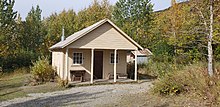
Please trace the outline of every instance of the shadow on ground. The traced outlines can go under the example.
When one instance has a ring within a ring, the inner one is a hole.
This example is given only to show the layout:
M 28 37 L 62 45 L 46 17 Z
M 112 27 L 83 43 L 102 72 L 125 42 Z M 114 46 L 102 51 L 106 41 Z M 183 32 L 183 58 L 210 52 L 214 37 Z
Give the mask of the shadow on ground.
M 94 99 L 98 98 L 97 95 L 106 92 L 104 91 L 101 92 L 89 93 L 78 92 L 70 94 L 59 95 L 55 96 L 47 97 L 46 98 L 44 97 L 32 100 L 27 101 L 20 103 L 12 104 L 5 107 L 49 107 L 66 106 L 70 105 L 73 106 L 79 104 L 87 103 L 92 101 Z

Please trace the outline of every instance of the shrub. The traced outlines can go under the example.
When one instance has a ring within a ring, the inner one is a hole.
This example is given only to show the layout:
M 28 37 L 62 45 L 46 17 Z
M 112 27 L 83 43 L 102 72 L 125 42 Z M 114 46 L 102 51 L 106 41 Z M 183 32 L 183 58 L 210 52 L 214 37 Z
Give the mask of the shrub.
M 220 61 L 220 47 L 218 46 L 214 51 L 214 56 L 216 60 Z
M 127 66 L 127 70 L 128 78 L 133 79 L 134 79 L 134 74 L 135 70 L 134 72 L 135 68 L 135 63 L 128 63 Z M 142 71 L 142 69 L 146 67 L 147 65 L 144 63 L 140 64 L 138 64 L 138 72 L 139 74 L 141 70 Z M 142 73 L 142 72 L 141 72 L 141 73 Z
M 183 91 L 183 87 L 179 82 L 175 82 L 178 81 L 174 79 L 177 79 L 172 77 L 174 76 L 170 75 L 166 75 L 166 76 L 162 78 L 158 78 L 160 79 L 155 83 L 155 85 L 153 89 L 154 93 L 158 93 L 158 92 L 163 95 L 169 95 L 178 94 Z
M 220 103 L 220 92 L 219 94 L 220 86 L 220 65 L 216 64 L 216 66 L 215 73 L 213 77 L 211 77 L 208 75 L 206 66 L 202 64 L 193 64 L 195 65 L 188 66 L 183 69 L 184 70 L 179 70 L 172 72 L 171 72 L 163 77 L 158 79 L 155 83 L 153 90 L 154 93 L 159 93 L 162 95 L 174 95 L 182 93 L 187 93 L 193 95 L 197 95 L 207 100 L 211 103 Z
M 134 63 L 128 63 L 127 66 L 127 70 L 128 78 L 133 79 L 134 79 L 134 67 L 135 69 Z
M 4 56 L 0 56 L 0 67 L 2 67 L 2 71 L 5 72 L 9 72 L 13 71 L 18 68 L 27 67 L 28 67 L 32 64 L 31 61 L 33 61 L 37 60 L 37 58 L 38 54 L 28 51 L 21 51 L 17 53 L 12 55 Z
M 58 77 L 58 84 L 59 86 L 68 88 L 68 80 L 62 80 L 62 79 Z
M 143 68 L 141 69 L 143 69 L 142 72 L 143 70 L 145 75 L 146 74 L 153 76 L 158 77 L 160 78 L 164 76 L 170 72 L 174 71 L 175 69 L 174 65 L 170 63 L 166 62 L 155 62 L 151 60 L 149 60 L 149 61 L 145 67 Z
M 32 74 L 34 79 L 38 82 L 47 82 L 51 80 L 52 79 L 54 79 L 55 73 L 52 67 L 49 63 L 49 61 L 46 57 L 42 57 L 37 60 L 39 61 L 34 62 L 32 67 L 31 68 L 31 74 Z
M 208 78 L 208 76 L 204 73 L 205 69 L 202 67 L 193 65 L 188 67 L 187 67 L 183 70 L 179 70 L 172 72 L 168 73 L 168 74 L 161 78 L 155 83 L 154 92 L 158 92 L 161 94 L 178 94 L 185 91 L 191 90 L 195 90 L 199 91 L 203 90 L 206 86 L 206 82 Z

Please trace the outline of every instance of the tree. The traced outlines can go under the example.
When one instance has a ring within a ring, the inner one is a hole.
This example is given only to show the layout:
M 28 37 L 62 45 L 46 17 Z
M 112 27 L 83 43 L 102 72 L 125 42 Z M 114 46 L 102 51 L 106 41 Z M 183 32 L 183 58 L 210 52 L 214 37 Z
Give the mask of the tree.
M 82 10 L 78 12 L 78 14 L 73 10 L 64 10 L 60 13 L 55 13 L 50 16 L 43 21 L 45 26 L 47 26 L 46 31 L 47 29 L 47 32 L 44 43 L 43 48 L 46 50 L 53 45 L 61 40 L 62 30 L 63 26 L 65 30 L 65 36 L 66 38 L 72 34 L 99 21 L 106 18 L 111 18 L 111 6 L 108 1 L 109 0 L 104 0 L 100 2 L 99 2 L 96 0 L 94 0 L 92 4 L 89 7 Z M 45 53 L 49 54 L 49 50 Z
M 153 19 L 153 14 L 152 16 L 153 10 L 153 6 L 150 1 L 151 0 L 119 0 L 116 4 L 113 11 L 113 16 L 112 18 L 115 23 L 124 31 L 140 44 L 145 47 L 148 47 L 152 37 L 150 36 L 152 36 L 150 32 L 151 30 Z
M 14 11 L 13 8 L 15 1 L 13 0 L 0 0 L 0 56 L 4 55 L 5 56 L 10 55 L 8 54 L 13 54 L 13 50 L 15 50 L 16 46 L 15 44 L 14 46 L 14 44 L 16 40 L 16 35 L 14 31 L 15 27 L 15 20 L 17 12 Z
M 28 14 L 26 18 L 26 20 L 23 26 L 25 30 L 24 29 L 24 34 L 22 36 L 21 40 L 21 44 L 24 50 L 36 52 L 39 51 L 37 52 L 41 51 L 40 45 L 41 46 L 43 44 L 44 40 L 44 36 L 46 35 L 44 26 L 43 25 L 41 18 L 41 13 L 42 11 L 38 5 L 37 4 L 36 10 L 33 6 L 32 8 Z
M 210 29 L 209 33 L 210 33 L 208 36 L 208 72 L 211 77 L 213 74 L 213 63 L 212 65 L 213 57 L 213 52 L 212 45 L 213 31 L 213 19 L 214 21 L 213 16 L 213 0 L 210 0 L 210 25 L 209 29 Z
M 80 30 L 93 24 L 97 22 L 106 18 L 111 19 L 112 7 L 108 1 L 109 0 L 103 0 L 100 2 L 97 1 L 99 0 L 94 0 L 92 4 L 89 7 L 82 10 L 78 12 L 77 19 L 77 25 L 79 29 L 77 30 Z
M 76 21 L 76 14 L 74 10 L 67 10 L 69 11 L 64 10 L 59 14 L 55 13 L 50 16 L 50 17 L 44 20 L 44 21 L 45 26 L 47 26 L 47 32 L 44 43 L 45 46 L 44 46 L 47 51 L 49 48 L 50 47 L 61 40 L 62 30 L 63 26 L 65 30 L 65 37 L 67 37 L 69 36 L 78 30 L 77 24 Z M 48 50 L 47 52 L 49 52 Z
M 216 15 L 216 13 L 214 12 L 216 12 L 220 9 L 218 5 L 217 7 L 216 4 L 219 4 L 219 1 L 217 0 L 213 1 L 215 0 L 192 0 L 192 6 L 199 15 L 200 19 L 202 23 L 202 24 L 201 28 L 205 28 L 205 30 L 203 31 L 207 38 L 206 39 L 207 44 L 208 60 L 208 73 L 211 77 L 213 74 L 213 50 L 212 46 L 213 42 L 213 32 L 217 30 L 213 28 L 215 27 L 213 26 L 217 25 L 214 23 L 215 19 L 214 20 L 214 15 Z
M 198 40 L 197 34 L 194 34 L 194 26 L 197 26 L 198 21 L 194 17 L 194 13 L 191 13 L 190 3 L 188 2 L 176 2 L 176 0 L 172 0 L 172 5 L 170 8 L 160 11 L 154 13 L 155 16 L 153 29 L 153 36 L 157 38 L 150 42 L 153 42 L 152 47 L 154 51 L 154 46 L 155 44 L 160 45 L 159 42 L 162 42 L 161 45 L 167 44 L 167 50 L 162 49 L 158 49 L 159 51 L 164 50 L 164 51 L 169 53 L 169 57 L 172 57 L 174 64 L 189 64 L 202 59 L 203 58 L 202 53 L 201 55 L 203 49 L 199 47 L 200 44 Z M 163 47 L 165 46 L 160 46 Z

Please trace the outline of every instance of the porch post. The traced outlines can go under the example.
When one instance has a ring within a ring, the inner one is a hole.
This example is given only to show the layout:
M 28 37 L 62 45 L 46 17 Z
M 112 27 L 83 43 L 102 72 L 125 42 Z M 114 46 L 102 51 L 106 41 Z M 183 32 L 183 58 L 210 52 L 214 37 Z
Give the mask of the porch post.
M 137 51 L 139 50 L 135 50 L 135 73 L 134 77 L 135 75 L 134 80 L 137 81 Z
M 93 67 L 94 63 L 93 65 L 94 61 L 94 49 L 91 49 L 91 70 L 90 68 L 91 74 L 91 83 L 93 83 Z
M 117 55 L 117 49 L 115 49 L 114 52 L 114 82 L 116 82 L 117 75 L 116 72 L 116 67 Z
M 68 68 L 69 68 L 68 65 L 69 67 L 68 62 L 68 56 L 69 58 L 68 53 L 69 49 L 67 48 L 66 48 L 66 65 L 65 63 L 66 67 L 66 78 L 68 81 L 68 73 L 69 75 L 68 71 L 69 73 Z

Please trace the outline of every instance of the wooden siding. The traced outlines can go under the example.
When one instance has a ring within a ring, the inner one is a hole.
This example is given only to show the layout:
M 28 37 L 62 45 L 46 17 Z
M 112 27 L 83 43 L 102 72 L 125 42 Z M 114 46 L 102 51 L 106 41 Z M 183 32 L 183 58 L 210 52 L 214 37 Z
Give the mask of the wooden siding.
M 133 44 L 126 38 L 108 23 L 106 23 L 84 36 L 78 40 L 69 45 L 68 48 L 85 48 L 106 49 L 118 49 L 131 50 L 135 50 L 138 48 Z

